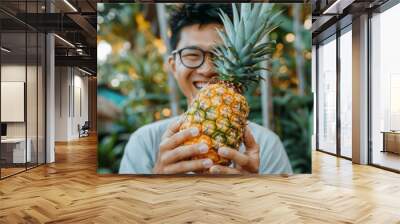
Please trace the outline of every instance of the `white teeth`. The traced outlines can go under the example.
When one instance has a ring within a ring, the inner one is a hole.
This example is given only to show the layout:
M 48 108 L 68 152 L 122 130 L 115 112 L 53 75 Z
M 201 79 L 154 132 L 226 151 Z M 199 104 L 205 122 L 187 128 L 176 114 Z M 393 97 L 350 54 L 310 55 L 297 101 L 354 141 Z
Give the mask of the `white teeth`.
M 207 85 L 207 82 L 194 82 L 194 86 L 198 89 L 200 89 Z

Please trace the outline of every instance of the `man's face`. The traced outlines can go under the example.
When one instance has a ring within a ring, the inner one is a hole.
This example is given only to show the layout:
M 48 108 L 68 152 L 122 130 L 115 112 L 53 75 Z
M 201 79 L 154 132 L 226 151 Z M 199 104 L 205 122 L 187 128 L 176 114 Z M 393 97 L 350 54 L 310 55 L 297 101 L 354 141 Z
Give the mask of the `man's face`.
M 188 103 L 190 103 L 200 89 L 205 84 L 213 77 L 217 76 L 217 74 L 214 70 L 214 67 L 210 59 L 209 55 L 206 55 L 204 63 L 198 68 L 189 68 L 183 64 L 178 54 L 169 58 L 169 63 L 173 74 L 176 79 L 179 86 L 185 96 L 187 97 Z M 211 51 L 216 44 L 220 44 L 221 40 L 215 28 L 223 29 L 223 26 L 219 24 L 209 24 L 200 26 L 197 24 L 190 26 L 184 27 L 181 31 L 180 39 L 177 45 L 177 50 L 189 47 L 196 47 L 206 51 Z

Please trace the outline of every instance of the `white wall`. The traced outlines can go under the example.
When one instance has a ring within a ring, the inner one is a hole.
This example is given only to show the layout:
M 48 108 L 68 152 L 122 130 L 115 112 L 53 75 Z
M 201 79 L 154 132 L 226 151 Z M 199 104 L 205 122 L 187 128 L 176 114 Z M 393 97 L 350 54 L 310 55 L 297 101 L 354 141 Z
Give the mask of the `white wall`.
M 20 110 L 24 114 L 26 111 L 27 120 L 22 122 L 7 122 L 7 137 L 12 138 L 23 138 L 27 136 L 31 143 L 30 147 L 32 152 L 32 161 L 36 163 L 36 157 L 39 158 L 39 163 L 44 163 L 44 150 L 45 145 L 44 138 L 44 127 L 45 123 L 44 118 L 44 102 L 43 75 L 41 67 L 20 65 L 21 64 L 6 64 L 1 66 L 1 82 L 22 82 L 26 83 L 26 108 L 24 104 Z M 2 112 L 14 113 L 6 110 L 13 110 L 9 107 L 1 107 Z M 24 90 L 20 90 L 22 95 L 24 94 Z M 36 153 L 40 153 L 38 157 Z M 2 98 L 7 96 L 2 95 Z M 27 82 L 25 79 L 27 76 Z
M 25 66 L 17 65 L 2 65 L 1 68 L 1 81 L 18 81 L 25 82 Z M 25 123 L 23 122 L 13 122 L 11 123 L 7 123 L 7 136 L 10 137 L 25 137 Z M 5 110 L 8 108 L 1 108 L 1 110 Z
M 1 65 L 1 81 L 11 81 L 26 82 L 25 77 L 26 73 L 26 69 L 25 65 Z M 25 137 L 25 122 L 7 122 L 7 137 Z M 36 97 L 36 89 L 31 88 L 27 88 L 28 92 L 27 94 L 28 100 L 27 98 L 27 103 L 33 102 Z M 34 120 L 36 124 L 36 114 L 27 113 L 29 123 Z M 27 68 L 28 74 L 31 74 L 34 69 L 36 74 L 36 67 L 28 66 Z M 36 85 L 36 81 L 29 80 L 30 85 Z M 33 128 L 33 124 L 29 124 L 27 128 Z M 7 108 L 1 108 L 1 110 L 7 110 Z M 36 125 L 34 126 L 35 130 L 36 130 Z M 36 107 L 36 103 L 34 106 Z M 32 106 L 34 105 L 29 105 Z
M 81 72 L 78 69 L 70 67 L 56 67 L 56 75 L 55 112 L 56 126 L 55 141 L 67 141 L 76 139 L 79 137 L 78 128 L 78 124 L 83 125 L 88 119 L 88 78 Z

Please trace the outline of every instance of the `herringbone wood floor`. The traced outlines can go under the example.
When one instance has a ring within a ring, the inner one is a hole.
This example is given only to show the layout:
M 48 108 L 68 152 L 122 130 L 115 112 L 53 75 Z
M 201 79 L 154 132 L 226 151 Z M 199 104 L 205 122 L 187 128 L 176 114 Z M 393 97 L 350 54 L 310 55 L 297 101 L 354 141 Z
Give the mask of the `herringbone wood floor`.
M 96 174 L 96 139 L 91 137 L 67 144 L 58 144 L 56 150 L 56 163 L 40 167 L 4 180 L 0 181 L 0 223 L 178 223 L 374 223 L 400 223 L 400 175 L 368 166 L 351 165 L 351 162 L 318 152 L 313 152 L 313 175 L 298 175 L 287 177 L 276 176 L 254 177 L 180 177 L 160 178 L 125 176 L 100 176 Z

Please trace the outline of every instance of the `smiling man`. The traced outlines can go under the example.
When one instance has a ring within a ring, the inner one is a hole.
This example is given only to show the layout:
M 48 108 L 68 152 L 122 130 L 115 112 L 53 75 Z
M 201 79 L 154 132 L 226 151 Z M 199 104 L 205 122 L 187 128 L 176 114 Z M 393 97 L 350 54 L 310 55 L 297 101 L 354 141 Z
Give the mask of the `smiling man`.
M 232 160 L 233 164 L 229 167 L 213 164 L 212 160 L 206 159 L 188 160 L 197 155 L 207 153 L 209 149 L 206 144 L 183 145 L 184 142 L 199 135 L 199 130 L 191 128 L 179 131 L 182 121 L 179 116 L 147 125 L 134 132 L 126 146 L 119 173 L 124 174 L 175 174 L 199 172 L 208 170 L 213 174 L 246 174 L 250 173 L 269 174 L 292 174 L 292 170 L 286 153 L 278 136 L 270 130 L 249 121 L 244 134 L 244 141 L 238 151 L 226 147 L 218 149 L 218 154 L 223 157 Z M 211 60 L 212 56 L 211 51 L 215 45 L 220 44 L 221 40 L 216 29 L 223 29 L 222 21 L 218 14 L 218 9 L 222 9 L 226 14 L 231 15 L 231 4 L 197 4 L 184 4 L 171 16 L 170 27 L 172 32 L 171 41 L 172 53 L 169 58 L 170 68 L 181 90 L 186 97 L 189 105 L 201 88 L 206 85 L 208 81 L 217 75 Z

